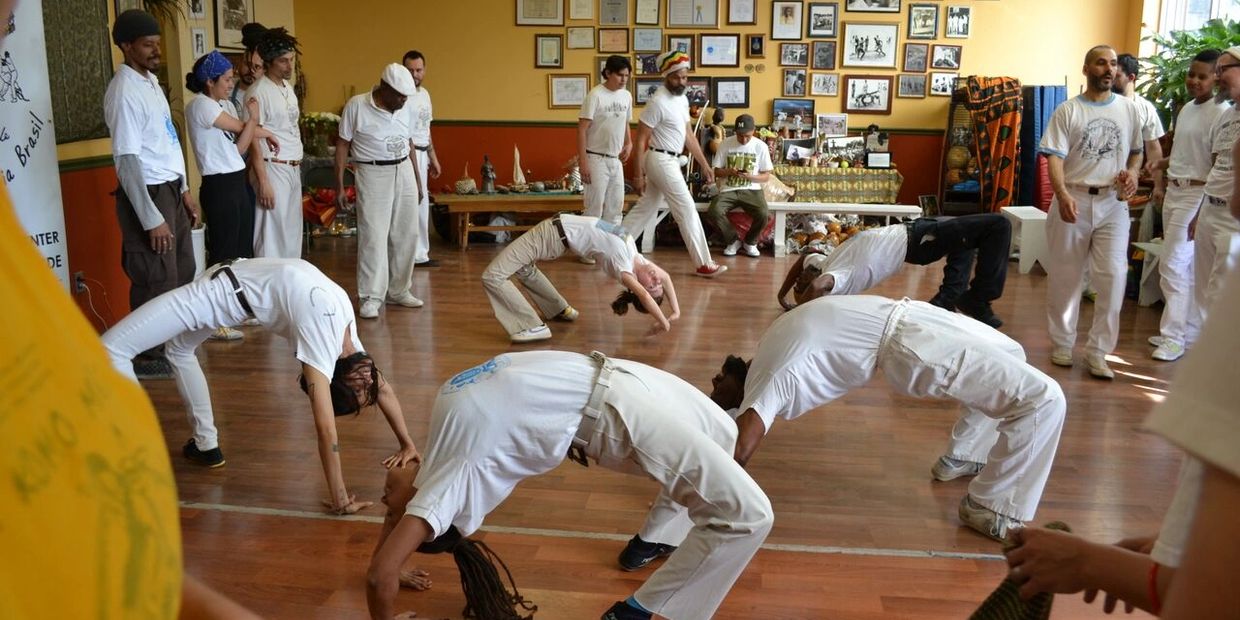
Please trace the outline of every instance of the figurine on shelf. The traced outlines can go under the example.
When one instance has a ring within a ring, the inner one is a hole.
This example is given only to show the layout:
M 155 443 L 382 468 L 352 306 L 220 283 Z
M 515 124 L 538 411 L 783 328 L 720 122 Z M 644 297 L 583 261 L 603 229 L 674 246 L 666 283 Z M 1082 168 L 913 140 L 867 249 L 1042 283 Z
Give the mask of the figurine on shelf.
M 484 162 L 481 168 L 482 188 L 481 192 L 485 194 L 492 194 L 496 193 L 495 185 L 496 175 L 494 168 L 489 159 L 489 155 L 484 155 Z

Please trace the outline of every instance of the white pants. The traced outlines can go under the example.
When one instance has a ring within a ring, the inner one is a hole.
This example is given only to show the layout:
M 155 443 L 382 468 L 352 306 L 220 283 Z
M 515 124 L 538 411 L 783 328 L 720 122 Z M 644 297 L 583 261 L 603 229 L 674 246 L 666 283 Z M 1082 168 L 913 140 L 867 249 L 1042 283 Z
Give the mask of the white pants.
M 482 274 L 482 283 L 496 316 L 510 336 L 522 331 L 543 325 L 543 321 L 522 295 L 510 278 L 514 276 L 521 282 L 545 317 L 550 318 L 556 316 L 568 306 L 567 301 L 561 296 L 547 277 L 537 268 L 537 261 L 554 260 L 563 254 L 566 248 L 552 222 L 548 218 L 514 240 L 495 257 Z
M 1086 346 L 1086 353 L 1105 355 L 1113 351 L 1118 340 L 1120 311 L 1126 284 L 1127 263 L 1126 258 L 1130 226 L 1127 204 L 1118 200 L 1113 190 L 1101 195 L 1091 195 L 1086 191 L 1069 189 L 1078 206 L 1076 223 L 1066 223 L 1060 218 L 1058 198 L 1053 199 L 1047 218 L 1048 259 L 1047 311 L 1050 339 L 1055 347 L 1073 348 L 1076 339 L 1083 283 L 1082 277 L 1087 261 L 1090 267 L 1091 285 L 1097 293 L 1093 321 Z
M 266 165 L 267 177 L 274 194 L 274 208 L 268 209 L 256 205 L 256 218 L 254 228 L 254 257 L 301 258 L 303 225 L 302 204 L 302 181 L 299 167 L 267 161 Z
M 1160 323 L 1160 336 L 1181 345 L 1189 344 L 1195 341 L 1200 327 L 1201 313 L 1194 294 L 1194 242 L 1187 238 L 1188 226 L 1203 201 L 1203 186 L 1189 186 L 1179 187 L 1173 184 L 1167 188 L 1162 211 L 1164 241 L 1159 267 L 1160 281 L 1165 304 Z
M 429 240 L 430 236 L 429 219 L 429 206 L 430 196 L 428 172 L 429 168 L 429 153 L 414 148 L 410 153 L 422 188 L 422 196 L 417 206 L 416 221 L 415 228 L 417 235 L 414 247 L 414 263 L 426 262 L 429 258 Z
M 358 222 L 358 258 L 357 275 L 359 301 L 401 297 L 410 291 L 414 266 L 414 251 L 419 235 L 416 224 L 418 201 L 413 168 L 408 161 L 392 166 L 357 165 L 355 175 L 358 198 L 357 210 Z
M 584 185 L 583 197 L 585 209 L 583 214 L 587 216 L 599 217 L 605 221 L 620 225 L 623 212 L 624 192 L 623 166 L 618 158 L 595 155 L 587 153 L 588 169 L 591 175 L 591 182 Z
M 735 423 L 721 411 L 710 419 L 697 420 L 675 415 L 674 394 L 654 394 L 634 376 L 618 371 L 612 374 L 604 415 L 600 416 L 585 452 L 602 466 L 622 472 L 649 475 L 663 486 L 657 504 L 674 505 L 688 527 L 677 551 L 632 595 L 644 608 L 672 620 L 709 619 L 714 613 L 767 536 L 773 524 L 773 513 L 769 500 L 754 480 L 732 459 L 737 434 Z
M 623 220 L 622 228 L 640 234 L 657 215 L 657 210 L 666 203 L 679 228 L 683 240 L 696 268 L 712 263 L 702 224 L 693 199 L 679 167 L 677 157 L 651 149 L 646 152 L 644 169 L 647 182 L 645 192 Z
M 894 390 L 915 397 L 952 399 L 962 403 L 962 413 L 952 430 L 947 456 L 966 461 L 987 463 L 978 476 L 969 484 L 969 495 L 981 505 L 997 513 L 1022 521 L 1033 519 L 1053 463 L 1066 411 L 1066 398 L 1056 381 L 1025 362 L 1023 347 L 1009 337 L 969 317 L 941 310 L 923 302 L 905 301 L 902 318 L 893 321 L 884 346 L 880 347 L 878 365 Z
M 197 447 L 201 450 L 208 450 L 219 446 L 207 382 L 194 352 L 219 327 L 237 325 L 249 317 L 240 304 L 227 277 L 209 278 L 216 269 L 209 269 L 189 284 L 163 294 L 137 308 L 103 335 L 102 341 L 116 370 L 136 382 L 131 360 L 139 353 L 166 342 L 165 353 L 174 370 L 177 388 L 188 408 L 188 421 Z
M 1195 233 L 1196 254 L 1194 267 L 1196 299 L 1204 322 L 1211 306 L 1219 297 L 1227 276 L 1235 267 L 1240 256 L 1240 224 L 1231 214 L 1227 205 L 1214 205 L 1207 200 L 1202 203 Z

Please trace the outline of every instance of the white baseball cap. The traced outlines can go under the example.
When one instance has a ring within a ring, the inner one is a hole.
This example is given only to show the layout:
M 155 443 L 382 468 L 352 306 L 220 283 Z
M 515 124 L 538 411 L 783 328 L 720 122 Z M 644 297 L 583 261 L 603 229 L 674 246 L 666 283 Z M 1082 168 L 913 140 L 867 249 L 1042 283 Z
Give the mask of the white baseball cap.
M 399 93 L 407 97 L 416 94 L 416 86 L 409 70 L 399 63 L 391 63 L 385 67 L 381 77 L 382 81 L 387 84 Z

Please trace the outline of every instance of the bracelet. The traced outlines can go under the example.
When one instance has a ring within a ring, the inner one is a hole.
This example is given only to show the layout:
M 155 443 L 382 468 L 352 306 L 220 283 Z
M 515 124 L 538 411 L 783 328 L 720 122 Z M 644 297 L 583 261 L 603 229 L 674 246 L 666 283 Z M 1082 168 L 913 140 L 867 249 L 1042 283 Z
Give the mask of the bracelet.
M 1148 594 L 1150 601 L 1151 607 L 1150 611 L 1156 616 L 1160 614 L 1161 610 L 1161 602 L 1159 598 L 1157 586 L 1157 576 L 1159 568 L 1159 563 L 1153 561 L 1148 578 Z

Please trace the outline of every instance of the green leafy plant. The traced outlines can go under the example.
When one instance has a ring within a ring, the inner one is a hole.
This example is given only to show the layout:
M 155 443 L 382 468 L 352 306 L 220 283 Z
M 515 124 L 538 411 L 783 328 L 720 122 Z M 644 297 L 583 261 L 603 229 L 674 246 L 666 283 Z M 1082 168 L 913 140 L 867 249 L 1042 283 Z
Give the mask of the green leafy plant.
M 1185 86 L 1185 77 L 1194 56 L 1201 51 L 1211 48 L 1221 50 L 1240 44 L 1240 22 L 1212 18 L 1197 31 L 1178 31 L 1166 36 L 1154 32 L 1143 38 L 1159 45 L 1155 55 L 1140 59 L 1142 64 L 1142 79 L 1136 87 L 1137 92 L 1152 102 L 1158 110 L 1164 126 L 1170 127 L 1179 110 L 1189 99 Z

